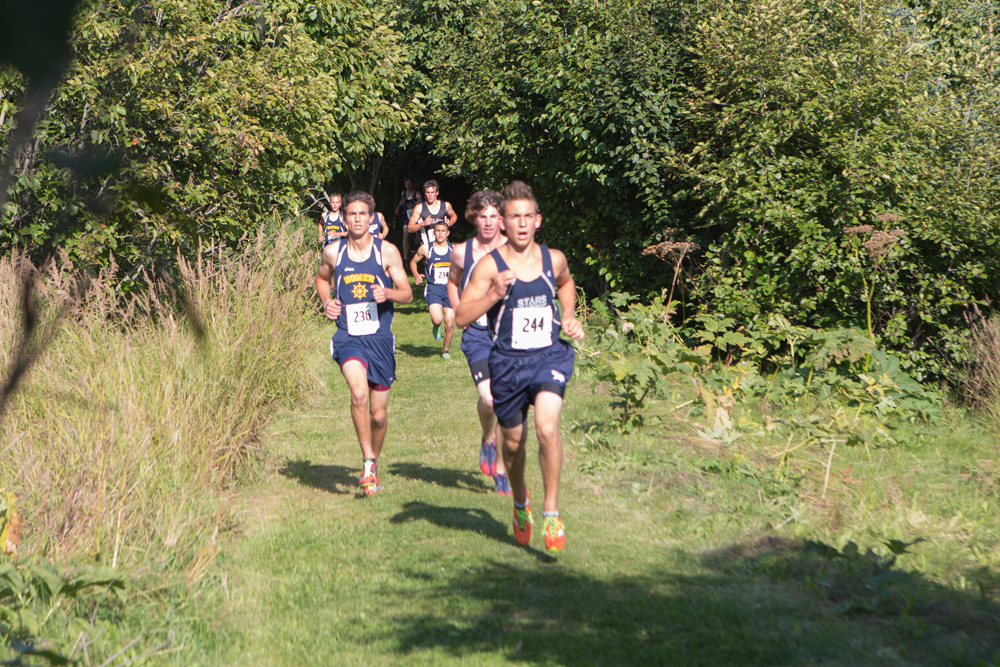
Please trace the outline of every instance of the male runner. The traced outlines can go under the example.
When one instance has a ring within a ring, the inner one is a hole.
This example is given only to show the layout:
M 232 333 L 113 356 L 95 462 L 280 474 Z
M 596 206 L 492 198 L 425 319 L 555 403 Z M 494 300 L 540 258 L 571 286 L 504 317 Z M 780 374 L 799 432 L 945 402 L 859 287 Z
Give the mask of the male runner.
M 329 210 L 322 213 L 318 231 L 319 235 L 319 241 L 324 247 L 339 238 L 346 236 L 346 228 L 341 211 L 341 196 L 338 192 L 328 196 Z
M 482 429 L 480 456 L 480 470 L 494 478 L 497 492 L 504 495 L 512 495 L 502 456 L 497 457 L 497 442 L 502 442 L 502 436 L 494 412 L 488 359 L 493 343 L 486 327 L 487 321 L 485 314 L 467 327 L 462 336 L 461 348 L 468 361 L 473 380 L 478 391 L 477 411 Z M 490 252 L 506 242 L 506 237 L 500 234 L 500 212 L 501 195 L 497 192 L 483 190 L 475 193 L 469 198 L 465 212 L 466 218 L 476 226 L 477 235 L 468 241 L 455 245 L 452 254 L 448 286 L 448 298 L 456 309 L 461 302 L 461 295 L 467 284 L 477 262 Z
M 566 383 L 572 372 L 575 355 L 573 348 L 558 336 L 562 328 L 570 338 L 583 339 L 583 326 L 575 317 L 575 285 L 563 253 L 535 243 L 534 236 L 542 221 L 530 186 L 515 180 L 505 188 L 500 210 L 508 242 L 482 259 L 476 266 L 457 312 L 457 324 L 467 327 L 485 312 L 494 344 L 489 359 L 495 412 L 503 433 L 503 454 L 514 498 L 514 533 L 516 541 L 524 546 L 530 541 L 533 521 L 524 477 L 526 430 L 525 423 L 529 404 L 535 405 L 535 424 L 544 489 L 543 509 L 545 544 L 548 551 L 559 551 L 565 547 L 565 531 L 558 512 L 558 488 L 562 458 L 559 423 Z
M 450 231 L 447 223 L 440 221 L 434 227 L 435 241 L 430 247 L 421 245 L 410 262 L 411 272 L 418 287 L 423 282 L 424 276 L 417 272 L 417 264 L 420 259 L 425 259 L 425 270 L 427 281 L 424 293 L 433 325 L 432 334 L 436 341 L 442 339 L 441 325 L 443 321 L 444 325 L 442 359 L 450 359 L 450 346 L 454 333 L 454 311 L 448 296 L 447 286 L 451 261 L 452 245 L 447 241 Z
M 424 185 L 424 201 L 414 211 L 409 221 L 408 229 L 410 233 L 419 233 L 421 245 L 430 246 L 433 242 L 433 227 L 439 221 L 445 221 L 449 227 L 453 226 L 457 220 L 457 216 L 450 203 L 438 200 L 439 190 L 437 180 L 429 180 Z
M 363 470 L 359 482 L 366 496 L 380 491 L 377 462 L 387 431 L 387 407 L 390 387 L 395 379 L 395 344 L 391 329 L 394 303 L 411 303 L 412 293 L 399 252 L 394 245 L 372 236 L 368 227 L 376 205 L 369 194 L 357 190 L 344 197 L 345 217 L 348 233 L 346 238 L 327 246 L 323 251 L 321 265 L 315 279 L 316 288 L 328 318 L 336 321 L 337 329 L 331 341 L 331 355 L 339 365 L 351 392 L 351 414 L 363 456 Z
M 375 212 L 373 207 L 373 212 L 370 219 L 369 226 L 369 233 L 374 237 L 380 239 L 384 239 L 388 233 L 388 227 L 384 217 L 381 213 Z
M 401 208 L 405 211 L 405 223 L 403 227 L 403 245 L 402 247 L 404 259 L 409 256 L 409 221 L 417 204 L 421 202 L 422 198 L 420 193 L 416 187 L 416 181 L 415 177 L 411 175 L 404 176 L 404 189 L 402 192 L 400 201 L 395 209 L 394 214 L 398 215 Z

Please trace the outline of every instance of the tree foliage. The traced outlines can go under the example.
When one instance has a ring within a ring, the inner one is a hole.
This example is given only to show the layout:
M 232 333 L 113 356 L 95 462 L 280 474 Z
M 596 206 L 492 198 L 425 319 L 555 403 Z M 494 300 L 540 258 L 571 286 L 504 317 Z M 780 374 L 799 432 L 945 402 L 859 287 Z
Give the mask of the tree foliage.
M 411 129 L 418 102 L 399 103 L 397 93 L 409 70 L 397 39 L 379 8 L 351 0 L 316 5 L 296 0 L 244 4 L 168 1 L 154 6 L 134 1 L 91 3 L 78 16 L 73 41 L 77 59 L 51 101 L 30 146 L 19 156 L 15 182 L 3 216 L 7 224 L 0 233 L 2 247 L 24 246 L 39 258 L 60 247 L 87 265 L 106 261 L 109 251 L 135 272 L 180 249 L 196 248 L 199 236 L 237 239 L 262 222 L 297 209 L 306 192 Z M 25 88 L 22 76 L 9 69 L 0 75 L 4 98 L 0 105 L 0 125 L 9 131 Z

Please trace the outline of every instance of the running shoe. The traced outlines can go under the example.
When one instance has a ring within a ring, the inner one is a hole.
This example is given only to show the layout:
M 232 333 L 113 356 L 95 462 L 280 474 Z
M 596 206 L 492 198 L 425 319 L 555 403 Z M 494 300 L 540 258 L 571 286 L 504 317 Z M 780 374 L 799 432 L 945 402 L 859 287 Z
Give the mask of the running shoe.
M 439 341 L 442 340 L 441 325 L 434 325 L 432 328 L 432 334 L 435 340 Z
M 516 542 L 520 545 L 527 545 L 530 541 L 532 533 L 532 526 L 533 522 L 530 509 L 530 497 L 526 496 L 525 508 L 521 509 L 514 507 L 513 529 Z
M 558 516 L 544 517 L 544 527 L 545 547 L 547 551 L 554 552 L 561 551 L 565 546 L 565 536 L 563 524 Z
M 479 460 L 481 471 L 488 476 L 496 476 L 496 443 L 482 441 Z
M 377 462 L 376 462 L 367 476 L 363 474 L 359 479 L 359 484 L 366 496 L 373 495 L 381 489 L 380 485 L 377 466 Z
M 512 495 L 508 477 L 506 473 L 498 473 L 494 477 L 496 492 L 501 495 L 510 496 Z
M 451 358 L 449 352 L 443 352 L 441 356 L 441 358 L 445 360 L 449 360 Z

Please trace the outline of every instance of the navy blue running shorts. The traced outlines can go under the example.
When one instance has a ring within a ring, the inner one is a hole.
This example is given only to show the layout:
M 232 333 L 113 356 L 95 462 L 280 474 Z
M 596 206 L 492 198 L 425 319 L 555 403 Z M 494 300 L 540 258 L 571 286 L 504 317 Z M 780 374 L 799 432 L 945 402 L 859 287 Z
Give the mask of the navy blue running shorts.
M 395 343 L 393 335 L 377 334 L 362 336 L 351 336 L 344 330 L 338 329 L 331 341 L 331 355 L 340 367 L 350 359 L 357 359 L 366 367 L 369 382 L 376 390 L 389 388 L 396 378 Z
M 508 354 L 495 349 L 490 352 L 489 362 L 494 411 L 501 426 L 511 428 L 521 424 L 526 420 L 528 406 L 533 405 L 537 394 L 542 391 L 550 391 L 563 397 L 566 384 L 572 374 L 575 358 L 575 351 L 567 341 L 560 339 L 550 347 L 527 354 Z
M 461 342 L 461 349 L 467 360 L 475 385 L 485 380 L 490 380 L 489 356 L 493 346 L 488 330 L 476 328 L 470 326 L 463 331 Z
M 425 288 L 424 295 L 426 301 L 428 305 L 437 303 L 448 309 L 452 308 L 447 292 L 447 285 L 439 285 L 427 284 Z

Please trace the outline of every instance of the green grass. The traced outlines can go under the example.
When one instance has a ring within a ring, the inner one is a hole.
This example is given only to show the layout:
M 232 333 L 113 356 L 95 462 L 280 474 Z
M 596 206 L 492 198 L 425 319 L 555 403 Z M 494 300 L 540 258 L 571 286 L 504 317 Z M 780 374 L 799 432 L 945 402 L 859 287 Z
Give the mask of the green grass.
M 975 431 L 961 438 L 963 423 L 888 451 L 846 450 L 835 457 L 837 472 L 824 499 L 806 456 L 827 462 L 823 451 L 800 455 L 804 476 L 790 494 L 769 495 L 738 472 L 708 472 L 714 465 L 743 457 L 764 475 L 769 452 L 730 449 L 695 438 L 683 415 L 625 438 L 600 426 L 609 417 L 608 398 L 578 379 L 571 388 L 563 421 L 567 453 L 560 500 L 568 536 L 566 552 L 554 557 L 542 551 L 539 534 L 528 549 L 515 545 L 510 527 L 510 501 L 499 498 L 477 468 L 478 428 L 474 409 L 475 393 L 460 353 L 443 362 L 420 304 L 397 309 L 399 378 L 390 401 L 389 434 L 380 464 L 384 491 L 371 499 L 358 497 L 355 480 L 362 462 L 348 414 L 345 384 L 317 340 L 315 359 L 329 387 L 278 422 L 268 442 L 273 464 L 264 481 L 235 500 L 241 529 L 231 536 L 205 577 L 186 594 L 196 602 L 183 618 L 152 623 L 177 627 L 175 661 L 186 664 L 311 664 L 778 665 L 995 664 L 1000 629 L 993 581 L 997 498 L 993 483 L 971 473 L 967 464 L 988 451 Z M 927 539 L 889 565 L 884 539 Z M 541 490 L 534 456 L 529 457 L 529 488 Z M 971 545 L 980 543 L 979 566 Z

